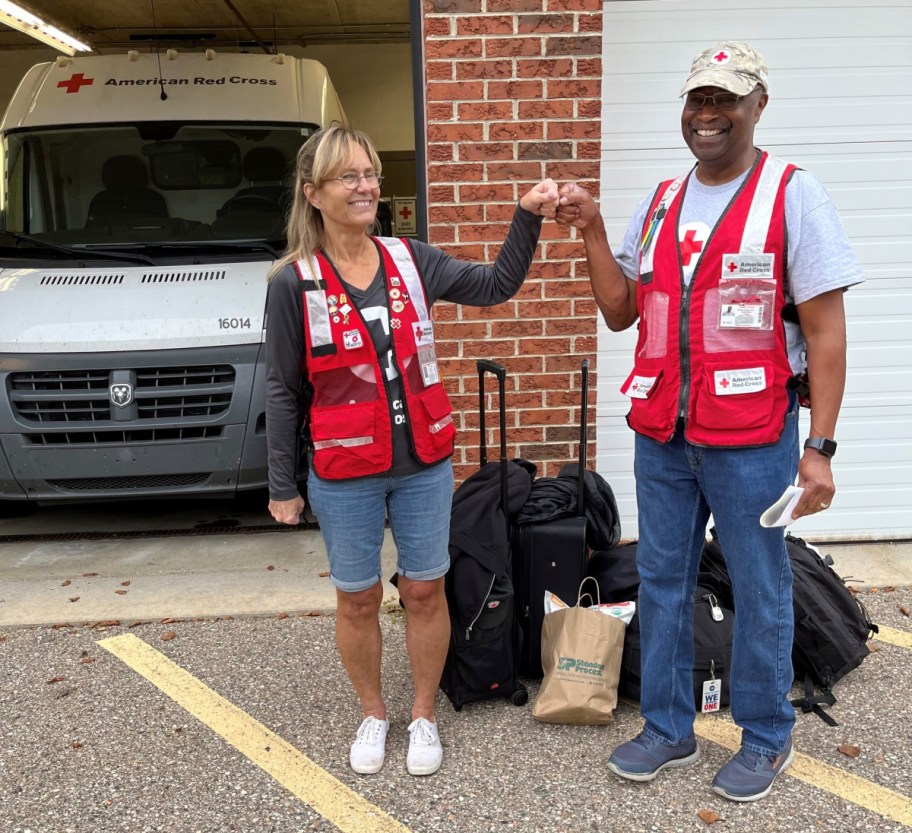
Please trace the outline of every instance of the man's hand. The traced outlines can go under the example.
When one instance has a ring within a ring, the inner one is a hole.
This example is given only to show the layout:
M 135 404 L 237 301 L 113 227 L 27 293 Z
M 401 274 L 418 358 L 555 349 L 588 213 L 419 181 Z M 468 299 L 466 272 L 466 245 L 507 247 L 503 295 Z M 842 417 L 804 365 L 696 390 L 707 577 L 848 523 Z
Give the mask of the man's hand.
M 550 179 L 545 179 L 525 193 L 519 201 L 522 208 L 536 215 L 553 219 L 558 206 L 559 196 L 557 183 Z
M 300 517 L 305 507 L 305 503 L 302 497 L 299 495 L 294 498 L 282 501 L 274 500 L 270 500 L 268 506 L 269 511 L 275 520 L 279 523 L 290 525 L 297 525 L 300 521 Z
M 555 219 L 559 222 L 583 230 L 599 215 L 599 208 L 588 191 L 575 183 L 566 183 L 559 188 L 560 195 L 559 206 L 557 210 Z
M 799 463 L 798 485 L 804 487 L 804 492 L 792 513 L 793 518 L 811 515 L 829 508 L 835 494 L 835 487 L 829 459 L 812 449 L 805 450 Z

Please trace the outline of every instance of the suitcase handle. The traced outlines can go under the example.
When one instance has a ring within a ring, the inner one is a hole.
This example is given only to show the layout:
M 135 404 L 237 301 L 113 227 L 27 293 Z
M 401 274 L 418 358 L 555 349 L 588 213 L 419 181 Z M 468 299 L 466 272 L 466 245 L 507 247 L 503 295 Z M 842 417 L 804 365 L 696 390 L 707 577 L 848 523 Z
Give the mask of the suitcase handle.
M 583 359 L 581 365 L 581 413 L 579 449 L 577 514 L 581 517 L 585 517 L 584 498 L 584 478 L 587 461 L 588 432 L 587 428 L 588 418 L 588 383 L 589 359 Z
M 476 365 L 479 377 L 480 455 L 480 466 L 483 467 L 487 462 L 486 435 L 486 417 L 484 379 L 486 371 L 492 373 L 497 377 L 499 398 L 500 444 L 500 482 L 501 502 L 506 523 L 508 541 L 510 536 L 507 459 L 505 386 L 506 380 L 506 369 L 502 366 L 488 360 L 477 360 Z

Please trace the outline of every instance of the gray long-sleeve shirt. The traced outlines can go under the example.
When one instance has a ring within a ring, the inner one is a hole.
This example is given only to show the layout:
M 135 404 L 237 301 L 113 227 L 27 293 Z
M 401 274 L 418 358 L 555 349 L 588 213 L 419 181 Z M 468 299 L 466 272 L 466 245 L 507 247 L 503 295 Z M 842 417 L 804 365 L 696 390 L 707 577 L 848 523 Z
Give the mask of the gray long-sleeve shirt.
M 289 264 L 272 280 L 267 297 L 266 358 L 266 417 L 269 493 L 273 500 L 289 500 L 297 495 L 298 433 L 301 418 L 298 395 L 305 358 L 302 297 L 299 279 L 293 266 Z M 540 233 L 542 219 L 517 206 L 509 232 L 493 265 L 475 264 L 456 259 L 433 247 L 417 240 L 408 241 L 425 288 L 429 306 L 439 300 L 478 306 L 492 306 L 509 299 L 519 290 L 529 270 Z M 351 303 L 365 321 L 389 384 L 391 404 L 402 397 L 401 380 L 392 360 L 388 302 L 382 267 L 369 288 L 363 291 L 346 285 Z M 406 425 L 394 422 L 392 474 L 402 474 L 417 470 L 423 466 L 412 454 Z

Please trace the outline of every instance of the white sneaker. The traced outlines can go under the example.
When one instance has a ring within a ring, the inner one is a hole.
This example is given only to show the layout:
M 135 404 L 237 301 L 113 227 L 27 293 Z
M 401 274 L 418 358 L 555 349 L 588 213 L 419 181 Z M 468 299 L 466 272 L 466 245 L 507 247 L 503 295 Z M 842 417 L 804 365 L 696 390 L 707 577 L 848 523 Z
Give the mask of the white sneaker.
M 424 718 L 418 718 L 409 725 L 410 743 L 407 758 L 407 770 L 412 775 L 431 775 L 441 767 L 443 752 L 436 723 L 431 722 Z
M 357 732 L 355 740 L 350 748 L 350 765 L 355 772 L 361 774 L 373 774 L 378 772 L 383 766 L 385 755 L 385 742 L 389 726 L 388 721 L 369 716 L 363 720 Z

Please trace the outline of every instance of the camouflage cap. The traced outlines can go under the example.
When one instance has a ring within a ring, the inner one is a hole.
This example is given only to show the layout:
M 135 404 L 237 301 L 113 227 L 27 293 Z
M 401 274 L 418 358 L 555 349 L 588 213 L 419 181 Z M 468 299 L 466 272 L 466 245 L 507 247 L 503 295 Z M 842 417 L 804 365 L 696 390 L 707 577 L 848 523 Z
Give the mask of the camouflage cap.
M 749 94 L 759 83 L 768 92 L 768 68 L 761 54 L 744 42 L 726 41 L 700 53 L 694 58 L 689 76 L 682 90 L 681 95 L 700 87 L 708 86 L 721 88 L 741 96 Z

